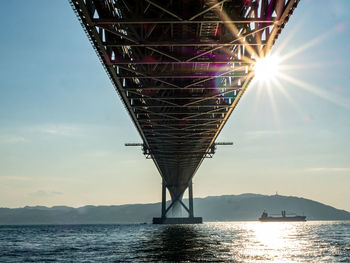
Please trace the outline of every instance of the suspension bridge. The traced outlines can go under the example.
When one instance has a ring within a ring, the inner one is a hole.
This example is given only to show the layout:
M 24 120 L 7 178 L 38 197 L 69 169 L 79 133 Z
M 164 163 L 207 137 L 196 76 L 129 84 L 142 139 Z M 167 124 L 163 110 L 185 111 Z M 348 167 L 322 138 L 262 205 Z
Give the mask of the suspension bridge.
M 142 144 L 125 144 L 129 146 L 141 146 L 146 158 L 152 159 L 162 178 L 162 197 L 161 216 L 153 219 L 153 223 L 202 223 L 202 217 L 194 217 L 192 179 L 205 158 L 212 158 L 218 145 L 232 144 L 216 142 L 217 138 L 254 76 L 254 64 L 257 59 L 265 57 L 269 52 L 296 8 L 300 0 L 170 0 L 166 1 L 154 0 L 70 0 L 71 5 L 115 88 L 141 137 Z M 176 206 L 183 206 L 189 217 L 174 218 L 169 216 L 170 209 Z M 189 201 L 187 206 L 181 199 L 188 188 Z M 166 194 L 167 189 L 172 201 L 167 205 Z

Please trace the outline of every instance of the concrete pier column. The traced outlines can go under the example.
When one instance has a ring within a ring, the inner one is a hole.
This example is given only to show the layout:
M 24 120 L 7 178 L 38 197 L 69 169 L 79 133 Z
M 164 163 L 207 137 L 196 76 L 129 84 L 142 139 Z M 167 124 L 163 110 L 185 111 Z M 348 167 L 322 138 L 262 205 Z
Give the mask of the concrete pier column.
M 193 201 L 193 197 L 192 180 L 190 181 L 188 185 L 189 199 L 189 203 L 188 208 L 182 201 L 182 195 L 183 193 L 175 199 L 171 200 L 171 204 L 167 207 L 166 206 L 166 190 L 167 186 L 165 181 L 166 180 L 162 179 L 162 198 L 161 213 L 161 217 L 154 217 L 153 220 L 153 224 L 201 224 L 203 221 L 202 217 L 194 217 Z M 188 213 L 189 217 L 167 217 L 167 211 L 175 205 L 173 204 L 179 204 L 183 206 Z
M 166 217 L 166 184 L 164 178 L 162 180 L 162 202 L 161 217 L 164 218 Z
M 188 189 L 189 197 L 189 217 L 192 218 L 194 217 L 193 204 L 193 195 L 192 182 L 192 178 L 189 183 Z

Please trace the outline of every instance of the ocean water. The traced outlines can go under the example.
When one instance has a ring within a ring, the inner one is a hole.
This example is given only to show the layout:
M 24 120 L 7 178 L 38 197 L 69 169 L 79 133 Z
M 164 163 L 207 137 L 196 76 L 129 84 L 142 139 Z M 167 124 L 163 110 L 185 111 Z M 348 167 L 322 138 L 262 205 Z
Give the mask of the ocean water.
M 48 225 L 26 226 L 0 226 L 0 262 L 143 262 L 350 262 L 350 221 L 334 222 L 322 222 L 269 223 L 253 222 L 230 222 L 206 223 L 199 225 L 132 225 Z

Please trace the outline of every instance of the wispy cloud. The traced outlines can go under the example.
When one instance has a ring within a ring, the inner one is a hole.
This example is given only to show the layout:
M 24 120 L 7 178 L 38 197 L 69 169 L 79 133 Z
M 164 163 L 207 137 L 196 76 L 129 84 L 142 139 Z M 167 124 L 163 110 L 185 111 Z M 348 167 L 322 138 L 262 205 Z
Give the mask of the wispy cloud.
M 45 126 L 40 126 L 35 128 L 34 130 L 36 130 L 39 132 L 44 133 L 49 135 L 58 136 L 72 136 L 76 134 L 78 129 L 78 127 L 77 126 L 65 125 L 43 125 Z
M 42 138 L 42 135 L 48 136 L 61 137 L 65 137 L 80 136 L 84 133 L 84 129 L 81 125 L 61 124 L 52 124 L 48 123 L 44 124 L 25 126 L 21 126 L 1 128 L 0 133 L 0 144 L 13 144 L 33 141 L 38 135 Z M 21 135 L 25 133 L 25 136 Z
M 23 137 L 17 136 L 0 136 L 0 144 L 12 144 L 25 142 L 27 140 Z
M 257 139 L 263 137 L 268 137 L 280 135 L 282 134 L 282 132 L 277 130 L 258 130 L 254 131 L 250 131 L 246 134 L 249 138 L 253 139 Z
M 45 198 L 55 196 L 64 194 L 62 192 L 52 191 L 39 190 L 34 192 L 27 194 L 31 197 L 41 198 Z
M 24 182 L 33 181 L 33 177 L 19 176 L 0 176 L 0 182 L 9 181 L 19 181 Z
M 306 168 L 305 171 L 308 172 L 350 172 L 350 168 L 344 167 L 316 167 L 314 168 Z
M 77 181 L 77 179 L 64 177 L 56 176 L 55 177 L 49 176 L 26 176 L 4 175 L 0 175 L 0 183 L 13 181 L 18 182 L 36 182 L 40 181 L 59 182 L 70 182 Z

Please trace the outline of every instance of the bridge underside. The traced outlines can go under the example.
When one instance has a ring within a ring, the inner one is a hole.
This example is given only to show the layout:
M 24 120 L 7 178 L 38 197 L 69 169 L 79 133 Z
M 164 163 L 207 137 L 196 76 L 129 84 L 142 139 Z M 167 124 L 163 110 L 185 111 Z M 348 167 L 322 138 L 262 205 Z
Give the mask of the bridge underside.
M 252 66 L 256 59 L 267 54 L 300 0 L 187 0 L 189 1 L 131 0 L 71 0 L 71 4 L 82 24 L 90 40 L 142 138 L 146 156 L 154 161 L 174 202 L 181 201 L 183 194 L 204 158 L 212 157 L 214 142 L 237 104 L 254 75 Z

